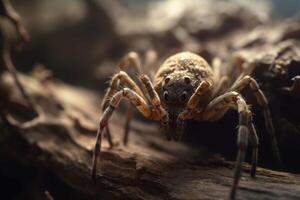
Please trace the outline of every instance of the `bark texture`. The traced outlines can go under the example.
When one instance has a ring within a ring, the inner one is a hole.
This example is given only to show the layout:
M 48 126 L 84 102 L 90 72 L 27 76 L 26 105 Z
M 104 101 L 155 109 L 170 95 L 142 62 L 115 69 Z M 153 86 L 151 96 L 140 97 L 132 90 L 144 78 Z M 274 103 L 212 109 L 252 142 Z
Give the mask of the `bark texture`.
M 123 132 L 123 119 L 120 114 L 116 113 L 111 121 L 111 127 L 116 147 L 110 150 L 105 140 L 104 147 L 100 157 L 100 166 L 96 183 L 91 181 L 91 166 L 92 150 L 94 143 L 100 101 L 93 92 L 71 86 L 58 82 L 48 82 L 47 87 L 41 84 L 35 79 L 22 75 L 22 80 L 26 85 L 28 92 L 38 101 L 50 119 L 26 130 L 22 130 L 2 124 L 0 140 L 1 144 L 1 160 L 12 160 L 23 166 L 33 167 L 39 170 L 41 174 L 50 173 L 64 183 L 65 190 L 79 195 L 74 199 L 83 197 L 91 199 L 227 199 L 232 182 L 233 163 L 224 160 L 220 156 L 208 153 L 205 149 L 193 149 L 183 144 L 165 141 L 162 135 L 160 135 L 156 125 L 140 121 L 134 121 L 131 132 L 129 146 L 125 147 L 120 143 Z M 252 180 L 249 175 L 249 164 L 243 164 L 243 176 L 237 195 L 237 199 L 300 199 L 300 176 L 288 173 L 259 168 L 257 178 Z M 26 108 L 22 99 L 8 74 L 3 78 L 11 93 L 11 113 L 16 120 L 28 120 Z M 56 193 L 45 187 L 55 199 Z

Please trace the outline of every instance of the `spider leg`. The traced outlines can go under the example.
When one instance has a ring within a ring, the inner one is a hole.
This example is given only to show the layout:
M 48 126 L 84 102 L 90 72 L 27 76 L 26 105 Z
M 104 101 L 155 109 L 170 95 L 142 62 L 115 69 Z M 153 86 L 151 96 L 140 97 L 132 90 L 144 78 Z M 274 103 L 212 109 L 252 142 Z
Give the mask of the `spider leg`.
M 135 73 L 135 75 L 140 76 L 142 73 L 142 67 L 140 55 L 136 52 L 132 51 L 133 52 L 130 52 L 122 58 L 121 62 L 119 63 L 118 67 L 121 71 L 125 71 L 126 68 L 132 67 Z M 151 55 L 147 55 L 152 51 L 148 51 L 146 55 L 146 66 L 148 67 L 151 63 L 152 61 L 148 59 L 156 59 L 154 54 L 154 56 L 153 55 L 151 56 L 152 53 L 149 54 Z M 146 94 L 146 90 L 142 84 L 141 86 L 141 90 Z M 154 57 L 154 58 L 151 58 L 152 57 Z
M 228 76 L 222 76 L 218 82 L 216 87 L 214 88 L 212 96 L 214 97 L 218 95 L 218 94 L 222 94 L 228 89 L 230 84 L 230 80 Z
M 109 101 L 109 97 L 113 96 L 118 90 L 119 85 L 124 85 L 136 91 L 140 96 L 144 97 L 143 92 L 145 93 L 145 90 L 142 86 L 141 90 L 138 85 L 127 75 L 129 74 L 123 75 L 117 75 L 117 74 L 112 78 L 111 82 L 110 87 L 107 92 L 104 99 L 102 106 L 102 111 L 106 108 Z M 127 69 L 128 67 L 132 67 L 136 75 L 140 75 L 142 70 L 141 69 L 141 59 L 138 53 L 137 53 L 133 51 L 127 54 L 123 57 L 118 65 L 118 67 L 121 71 L 118 73 L 123 73 L 122 71 Z M 132 117 L 132 108 L 129 103 L 125 106 L 127 107 L 126 115 L 126 119 L 124 127 L 124 133 L 123 144 L 127 146 L 129 134 L 131 121 Z M 111 134 L 109 137 L 109 132 L 107 128 L 106 132 L 108 136 L 108 138 L 111 138 Z M 115 77 L 118 76 L 120 77 Z
M 126 145 L 128 144 L 128 139 L 129 135 L 130 127 L 132 116 L 132 108 L 129 102 L 128 101 L 126 106 L 127 108 L 125 116 L 127 117 L 125 117 L 126 119 L 124 129 L 124 131 L 123 144 Z
M 133 67 L 134 71 L 138 74 L 136 75 L 140 75 L 141 71 L 141 59 L 138 53 L 137 53 L 133 51 L 131 52 L 130 52 L 122 58 L 122 59 L 118 66 L 121 70 L 125 70 L 125 68 L 129 67 Z M 124 127 L 124 131 L 123 144 L 127 146 L 129 134 L 131 121 L 132 117 L 132 108 L 129 102 L 126 105 L 126 119 Z M 142 89 L 143 91 L 143 88 Z
M 131 51 L 133 52 L 130 52 L 124 56 L 121 60 L 121 61 L 118 65 L 118 67 L 122 70 L 126 70 L 124 69 L 130 66 L 132 66 L 133 67 L 135 72 L 138 74 L 142 73 L 141 72 L 141 61 L 140 57 L 138 53 Z
M 153 50 L 148 50 L 145 55 L 145 58 L 144 67 L 142 67 L 141 60 L 140 55 L 136 52 L 133 51 L 124 56 L 118 66 L 121 70 L 124 70 L 129 67 L 133 67 L 137 75 L 141 75 L 142 73 L 142 68 L 145 69 L 143 70 L 148 69 L 152 70 L 149 72 L 151 76 L 149 77 L 153 78 L 152 75 L 154 68 L 157 61 L 157 52 Z M 146 88 L 142 88 L 142 90 L 144 89 Z
M 145 55 L 145 58 L 144 69 L 150 70 L 148 72 L 152 81 L 154 78 L 157 66 L 157 64 L 156 66 L 158 60 L 157 53 L 155 50 L 148 50 Z
M 117 73 L 111 79 L 109 88 L 106 93 L 103 100 L 102 107 L 102 111 L 104 111 L 107 107 L 109 103 L 111 97 L 119 90 L 119 86 L 122 85 L 122 86 L 126 86 L 134 91 L 142 97 L 144 98 L 143 92 L 142 91 L 139 87 L 129 76 L 126 72 L 122 71 L 121 71 Z M 128 140 L 126 139 L 125 138 L 128 138 L 129 131 L 130 127 L 131 111 L 131 107 L 128 103 L 127 110 L 127 115 L 125 124 L 124 140 L 123 140 L 125 145 L 126 145 Z M 111 138 L 111 134 L 109 137 L 110 131 L 109 133 L 108 128 L 106 128 L 106 131 L 108 138 Z
M 248 106 L 242 96 L 236 92 L 228 92 L 216 98 L 209 103 L 206 108 L 202 115 L 204 120 L 213 121 L 218 120 L 229 108 L 233 108 L 238 111 L 239 115 L 239 122 L 237 139 L 238 151 L 234 172 L 234 180 L 233 185 L 231 189 L 230 198 L 233 199 L 235 198 L 235 194 L 237 189 L 241 174 L 241 165 L 245 158 L 245 153 L 247 149 L 248 143 L 248 139 L 252 140 L 253 153 L 254 151 L 252 164 L 251 175 L 253 176 L 255 175 L 257 159 L 257 148 L 258 142 L 256 133 L 253 125 L 251 121 L 251 112 Z M 250 133 L 250 139 L 248 137 Z
M 214 72 L 215 78 L 216 83 L 222 76 L 221 73 L 222 75 L 222 68 L 221 70 L 222 66 L 221 59 L 219 57 L 215 57 L 212 61 L 212 68 Z
M 112 97 L 100 120 L 99 125 L 99 127 L 97 133 L 96 141 L 94 149 L 92 168 L 92 179 L 95 180 L 96 178 L 96 174 L 97 162 L 99 154 L 100 154 L 102 137 L 102 133 L 104 129 L 107 125 L 109 120 L 113 113 L 113 112 L 118 106 L 123 97 L 127 99 L 136 107 L 139 112 L 143 114 L 143 116 L 149 119 L 159 119 L 162 117 L 156 112 L 152 112 L 154 111 L 150 109 L 150 107 L 144 99 L 134 91 L 128 88 L 125 88 L 120 91 L 116 92 Z
M 114 145 L 111 132 L 108 124 L 105 129 L 106 133 L 107 140 L 110 148 L 113 148 L 114 146 Z
M 147 99 L 148 95 L 150 96 L 150 102 L 155 106 L 155 110 L 158 111 L 163 112 L 158 95 L 156 93 L 150 80 L 146 75 L 142 74 L 142 70 L 141 59 L 138 53 L 134 52 L 130 52 L 122 59 L 119 65 L 120 70 L 125 70 L 125 68 L 130 67 L 130 66 L 134 68 L 134 70 L 139 77 L 140 82 L 142 83 L 140 87 L 138 86 L 133 82 L 136 86 L 132 84 L 128 84 L 130 88 L 134 89 L 138 94 L 146 99 Z M 125 145 L 128 143 L 128 139 L 130 127 L 130 123 L 132 118 L 132 108 L 128 103 L 127 108 L 126 115 L 126 119 L 124 131 L 124 136 L 123 141 Z M 157 55 L 155 51 L 151 50 L 150 50 L 146 52 L 145 61 L 145 65 L 144 65 L 146 69 L 153 69 L 155 64 L 157 60 Z M 165 113 L 161 115 L 166 115 Z M 127 83 L 131 83 L 130 81 Z
M 140 80 L 143 84 L 146 89 L 148 94 L 150 98 L 151 105 L 153 106 L 155 112 L 157 112 L 157 116 L 159 116 L 159 119 L 155 119 L 161 121 L 161 125 L 164 132 L 167 133 L 168 133 L 169 125 L 168 121 L 169 121 L 168 115 L 164 108 L 162 107 L 160 99 L 158 93 L 156 92 L 152 83 L 147 75 L 141 75 L 140 78 Z
M 136 73 L 136 75 L 140 76 L 142 72 L 142 67 L 140 55 L 136 52 L 132 51 L 125 55 L 119 64 L 119 68 L 122 70 L 125 70 L 125 68 L 132 67 Z M 130 127 L 131 122 L 132 118 L 132 114 L 133 114 L 131 105 L 128 103 L 127 105 L 125 126 L 124 127 L 124 131 L 123 144 L 126 145 L 128 144 Z M 146 54 L 145 66 L 147 70 L 150 65 L 154 63 L 156 59 L 156 55 L 155 52 L 149 51 Z M 141 86 L 141 90 L 143 94 L 147 94 L 147 92 L 144 86 L 142 84 Z
M 273 153 L 275 158 L 279 165 L 283 164 L 282 163 L 277 141 L 271 115 L 267 99 L 264 94 L 259 87 L 258 82 L 257 84 L 256 80 L 249 76 L 244 76 L 241 80 L 237 82 L 231 87 L 230 91 L 235 91 L 239 92 L 243 90 L 246 86 L 250 86 L 250 88 L 256 99 L 261 108 L 262 108 L 266 126 L 267 127 L 267 131 L 269 134 L 270 139 Z
M 199 102 L 202 98 L 204 94 L 208 93 L 209 90 L 211 90 L 211 84 L 207 81 L 202 81 L 197 88 L 188 101 L 185 109 L 178 115 L 176 123 L 177 127 L 176 129 L 177 131 L 177 135 L 179 138 L 177 139 L 180 139 L 181 138 L 183 134 L 183 130 L 184 120 L 189 119 L 191 119 L 194 112 L 193 112 L 196 108 L 198 106 Z
M 125 86 L 131 89 L 137 93 L 139 95 L 144 98 L 144 95 L 142 91 L 138 85 L 132 80 L 126 72 L 122 71 L 120 71 L 113 76 L 110 82 L 110 84 L 108 89 L 106 92 L 105 97 L 104 95 L 102 106 L 101 105 L 102 110 L 106 109 L 108 106 L 110 101 L 110 97 L 112 97 L 119 89 L 119 87 L 120 85 Z
M 215 76 L 214 80 L 216 84 L 215 88 L 214 86 L 212 97 L 214 97 L 218 95 L 219 94 L 223 94 L 229 87 L 231 81 L 228 75 L 225 75 L 224 68 L 222 68 L 222 66 L 221 59 L 217 57 L 215 58 L 214 58 L 212 62 L 212 66 Z
M 211 86 L 211 84 L 207 81 L 202 81 L 197 88 L 188 101 L 188 102 L 184 111 L 179 114 L 178 118 L 184 120 L 184 119 L 188 119 L 190 114 L 193 113 L 190 111 L 193 111 L 198 105 L 200 100 L 204 93 L 208 91 L 208 90 Z

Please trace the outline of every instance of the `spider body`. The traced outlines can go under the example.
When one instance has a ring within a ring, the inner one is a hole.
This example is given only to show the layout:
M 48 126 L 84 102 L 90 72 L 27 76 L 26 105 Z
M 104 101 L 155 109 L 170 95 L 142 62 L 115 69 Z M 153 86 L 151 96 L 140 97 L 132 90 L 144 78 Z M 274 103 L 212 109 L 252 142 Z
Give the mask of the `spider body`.
M 103 131 L 106 130 L 109 137 L 110 133 L 108 126 L 108 122 L 112 114 L 119 104 L 122 99 L 127 99 L 145 117 L 151 120 L 160 121 L 162 129 L 168 140 L 172 140 L 179 141 L 182 137 L 184 125 L 184 121 L 191 119 L 203 121 L 216 121 L 224 116 L 229 109 L 237 110 L 239 117 L 237 135 L 237 146 L 238 150 L 235 169 L 234 170 L 234 179 L 230 197 L 234 200 L 241 173 L 241 165 L 244 159 L 249 141 L 252 147 L 252 161 L 251 176 L 255 177 L 259 143 L 255 128 L 252 121 L 252 113 L 248 104 L 240 93 L 243 89 L 250 89 L 260 106 L 265 118 L 266 125 L 270 138 L 275 157 L 280 163 L 280 158 L 270 113 L 267 100 L 256 81 L 254 79 L 242 72 L 237 80 L 231 81 L 229 76 L 221 76 L 220 69 L 220 65 L 212 67 L 201 57 L 193 53 L 187 52 L 182 52 L 174 55 L 166 59 L 156 72 L 152 80 L 146 75 L 141 72 L 141 61 L 137 53 L 131 52 L 124 57 L 119 65 L 120 71 L 112 77 L 109 88 L 106 93 L 102 106 L 103 113 L 99 125 L 94 152 L 92 168 L 92 178 L 96 180 L 96 168 L 101 145 Z M 139 83 L 137 83 L 124 71 L 128 67 L 133 67 L 136 72 L 139 76 Z M 128 114 L 125 132 L 124 143 L 126 144 L 128 136 L 130 120 L 130 114 Z M 233 82 L 232 86 L 228 83 Z
M 179 131 L 183 128 L 183 123 L 178 132 L 176 131 L 177 125 L 177 120 L 178 116 L 185 108 L 190 98 L 202 81 L 209 83 L 213 88 L 215 80 L 215 75 L 212 69 L 206 61 L 201 57 L 195 54 L 188 52 L 181 52 L 170 57 L 161 65 L 156 74 L 153 81 L 155 91 L 157 92 L 160 98 L 162 107 L 165 109 L 168 114 L 169 120 L 169 129 L 166 133 L 167 139 L 171 140 L 172 139 L 177 141 L 181 139 L 183 131 Z M 202 96 L 199 100 L 199 108 L 207 104 L 212 90 L 210 90 Z

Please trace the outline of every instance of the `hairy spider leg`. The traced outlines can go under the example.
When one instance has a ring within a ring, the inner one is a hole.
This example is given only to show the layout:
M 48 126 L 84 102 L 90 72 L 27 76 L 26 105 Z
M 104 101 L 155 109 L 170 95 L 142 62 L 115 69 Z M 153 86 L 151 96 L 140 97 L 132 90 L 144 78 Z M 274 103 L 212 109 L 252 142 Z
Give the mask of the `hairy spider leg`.
M 202 81 L 197 88 L 188 101 L 185 109 L 178 115 L 176 123 L 177 125 L 177 134 L 176 134 L 179 138 L 177 139 L 180 139 L 182 137 L 183 133 L 183 128 L 184 120 L 189 119 L 191 119 L 192 115 L 199 103 L 199 102 L 203 96 L 204 93 L 208 92 L 211 88 L 211 84 L 207 81 Z
M 252 172 L 256 171 L 257 148 L 258 142 L 256 132 L 252 123 L 250 120 L 252 115 L 248 105 L 246 103 L 242 96 L 236 92 L 228 92 L 212 100 L 207 106 L 203 114 L 203 119 L 210 121 L 214 121 L 220 119 L 226 112 L 229 108 L 233 108 L 238 111 L 239 117 L 239 122 L 237 138 L 237 142 L 238 150 L 235 168 L 234 171 L 234 180 L 233 185 L 231 189 L 230 198 L 234 199 L 238 185 L 241 175 L 241 165 L 245 158 L 245 153 L 247 149 L 248 144 L 248 140 L 253 141 L 252 145 L 253 151 L 255 155 L 253 155 L 254 161 L 252 161 Z M 250 133 L 250 139 L 248 137 Z
M 109 104 L 105 110 L 100 120 L 96 138 L 92 163 L 92 179 L 96 181 L 96 172 L 98 156 L 99 156 L 101 148 L 102 134 L 103 130 L 107 125 L 109 120 L 113 113 L 113 112 L 118 106 L 122 98 L 128 99 L 131 103 L 131 104 L 135 106 L 140 113 L 146 118 L 154 120 L 161 120 L 165 119 L 166 116 L 162 116 L 162 113 L 166 112 L 158 112 L 154 109 L 151 109 L 151 105 L 147 104 L 147 103 L 143 97 L 142 97 L 134 91 L 128 88 L 125 88 L 115 93 L 111 98 Z
M 264 94 L 261 90 L 256 80 L 249 76 L 244 76 L 241 80 L 237 82 L 231 87 L 230 91 L 235 91 L 240 92 L 245 89 L 246 89 L 247 86 L 250 86 L 250 88 L 256 99 L 259 105 L 262 109 L 265 121 L 265 123 L 270 140 L 274 157 L 276 161 L 279 165 L 280 166 L 282 165 L 281 158 L 275 133 L 275 130 L 272 121 L 272 119 L 267 99 Z

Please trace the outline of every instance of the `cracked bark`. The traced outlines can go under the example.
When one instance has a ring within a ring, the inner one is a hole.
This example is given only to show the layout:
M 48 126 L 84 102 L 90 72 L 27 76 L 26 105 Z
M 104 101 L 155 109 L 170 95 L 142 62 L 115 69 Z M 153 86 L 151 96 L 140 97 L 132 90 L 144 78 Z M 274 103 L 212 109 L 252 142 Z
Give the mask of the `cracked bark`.
M 122 118 L 122 113 L 116 113 L 111 121 L 111 127 L 114 139 L 119 144 L 113 149 L 109 149 L 105 140 L 98 171 L 97 182 L 93 183 L 91 179 L 91 163 L 92 153 L 99 114 L 98 112 L 100 102 L 96 94 L 90 91 L 74 87 L 58 82 L 49 82 L 47 89 L 35 79 L 23 75 L 22 79 L 26 84 L 27 90 L 40 104 L 49 117 L 55 117 L 60 123 L 43 123 L 26 130 L 20 130 L 16 128 L 1 124 L 0 147 L 1 160 L 13 160 L 21 166 L 33 167 L 39 170 L 41 174 L 50 173 L 65 184 L 63 190 L 71 191 L 79 199 L 83 196 L 89 199 L 227 199 L 232 182 L 233 162 L 226 161 L 218 155 L 212 154 L 201 148 L 193 149 L 181 143 L 167 142 L 159 133 L 157 125 L 135 120 L 133 124 L 128 148 L 121 145 L 123 129 Z M 249 173 L 250 167 L 246 162 L 243 166 L 243 175 L 237 195 L 237 199 L 300 199 L 300 175 L 275 171 L 262 168 L 258 168 L 256 179 L 251 179 Z M 28 120 L 28 111 L 25 106 L 23 100 L 8 74 L 2 78 L 11 92 L 10 108 L 12 116 L 21 121 Z M 56 199 L 60 199 L 57 193 L 50 188 L 44 188 Z M 55 92 L 53 98 L 49 98 L 49 88 Z M 63 106 L 63 110 L 57 108 L 58 101 Z

